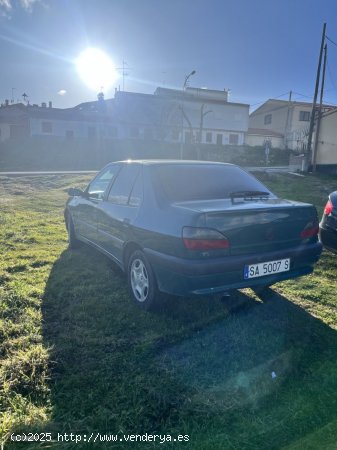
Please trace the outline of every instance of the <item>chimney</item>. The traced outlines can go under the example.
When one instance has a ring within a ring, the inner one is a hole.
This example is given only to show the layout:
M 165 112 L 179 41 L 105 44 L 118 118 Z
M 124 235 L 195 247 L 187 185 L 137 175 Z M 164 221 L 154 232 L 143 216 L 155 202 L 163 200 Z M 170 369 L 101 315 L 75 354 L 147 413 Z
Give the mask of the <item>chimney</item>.
M 9 106 L 9 101 L 7 98 L 5 101 L 5 106 Z
M 52 108 L 52 101 L 49 101 L 49 108 Z

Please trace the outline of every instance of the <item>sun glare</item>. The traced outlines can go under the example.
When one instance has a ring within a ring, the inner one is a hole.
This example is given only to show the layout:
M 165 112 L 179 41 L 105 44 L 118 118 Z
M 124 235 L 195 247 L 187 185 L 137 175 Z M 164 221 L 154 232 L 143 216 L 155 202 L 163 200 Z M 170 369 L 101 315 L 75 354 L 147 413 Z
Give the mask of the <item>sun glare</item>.
M 113 84 L 117 77 L 117 73 L 112 61 L 108 55 L 101 50 L 96 48 L 88 48 L 80 54 L 76 61 L 77 70 L 80 77 L 89 88 L 97 92 L 103 89 L 108 90 Z

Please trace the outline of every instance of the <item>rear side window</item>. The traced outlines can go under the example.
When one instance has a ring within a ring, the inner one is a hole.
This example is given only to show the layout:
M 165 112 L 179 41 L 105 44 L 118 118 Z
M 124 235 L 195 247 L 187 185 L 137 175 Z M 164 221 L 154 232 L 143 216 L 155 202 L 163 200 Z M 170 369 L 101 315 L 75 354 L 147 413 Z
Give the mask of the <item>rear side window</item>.
M 140 166 L 138 165 L 130 164 L 123 166 L 114 183 L 111 189 L 108 197 L 108 201 L 112 203 L 123 205 L 127 205 L 133 187 L 136 179 L 140 171 Z
M 120 168 L 120 165 L 112 165 L 102 170 L 89 185 L 87 189 L 88 196 L 91 198 L 102 199 L 106 190 L 111 182 L 117 174 Z
M 206 165 L 180 165 L 166 165 L 153 167 L 154 171 L 154 179 L 155 189 L 161 192 L 165 197 L 174 202 L 181 201 L 206 200 L 215 199 L 230 198 L 230 193 L 241 191 L 260 191 L 271 192 L 265 186 L 251 175 L 236 166 Z
M 140 172 L 137 177 L 132 190 L 131 195 L 130 193 L 129 204 L 130 206 L 137 207 L 141 205 L 143 197 L 143 183 L 142 176 L 141 172 Z

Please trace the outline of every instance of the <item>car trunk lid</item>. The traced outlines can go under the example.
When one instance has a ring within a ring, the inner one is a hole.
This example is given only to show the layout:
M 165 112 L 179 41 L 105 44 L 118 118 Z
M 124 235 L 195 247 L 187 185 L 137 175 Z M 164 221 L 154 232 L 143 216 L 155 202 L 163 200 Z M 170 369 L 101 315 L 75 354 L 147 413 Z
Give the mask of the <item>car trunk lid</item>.
M 237 201 L 231 199 L 184 202 L 175 205 L 185 208 L 191 209 L 200 213 L 198 220 L 198 227 L 202 222 L 204 227 L 220 231 L 230 241 L 230 254 L 234 255 L 255 253 L 293 247 L 304 243 L 309 240 L 317 239 L 315 231 L 311 232 L 310 226 L 314 230 L 318 222 L 316 209 L 312 205 L 308 204 L 275 198 L 265 198 Z M 304 230 L 310 231 L 303 233 Z

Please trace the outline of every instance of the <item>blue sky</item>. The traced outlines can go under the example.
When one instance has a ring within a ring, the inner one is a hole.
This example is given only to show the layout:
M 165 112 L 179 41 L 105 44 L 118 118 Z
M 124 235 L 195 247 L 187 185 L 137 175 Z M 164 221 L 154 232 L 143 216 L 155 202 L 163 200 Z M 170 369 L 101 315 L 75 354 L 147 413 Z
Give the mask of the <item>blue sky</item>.
M 313 94 L 323 22 L 327 22 L 327 36 L 337 43 L 337 1 L 330 0 L 192 0 L 0 0 L 0 42 L 1 68 L 0 101 L 13 98 L 21 100 L 25 91 L 31 103 L 52 102 L 57 107 L 70 107 L 82 102 L 96 99 L 96 93 L 86 87 L 78 75 L 74 62 L 81 51 L 90 46 L 102 49 L 111 57 L 117 67 L 121 67 L 123 59 L 129 66 L 125 80 L 125 90 L 152 94 L 158 85 L 181 89 L 186 75 L 196 69 L 196 73 L 190 80 L 190 86 L 214 89 L 231 88 L 230 101 L 249 103 L 253 109 L 270 97 L 286 99 L 290 90 L 294 92 L 293 99 L 309 101 Z M 328 67 L 326 81 L 325 101 L 337 105 L 337 46 L 328 41 Z M 123 81 L 120 77 L 110 91 L 105 92 L 106 98 L 112 97 L 115 86 L 122 89 Z M 62 90 L 66 91 L 65 95 L 57 94 Z

